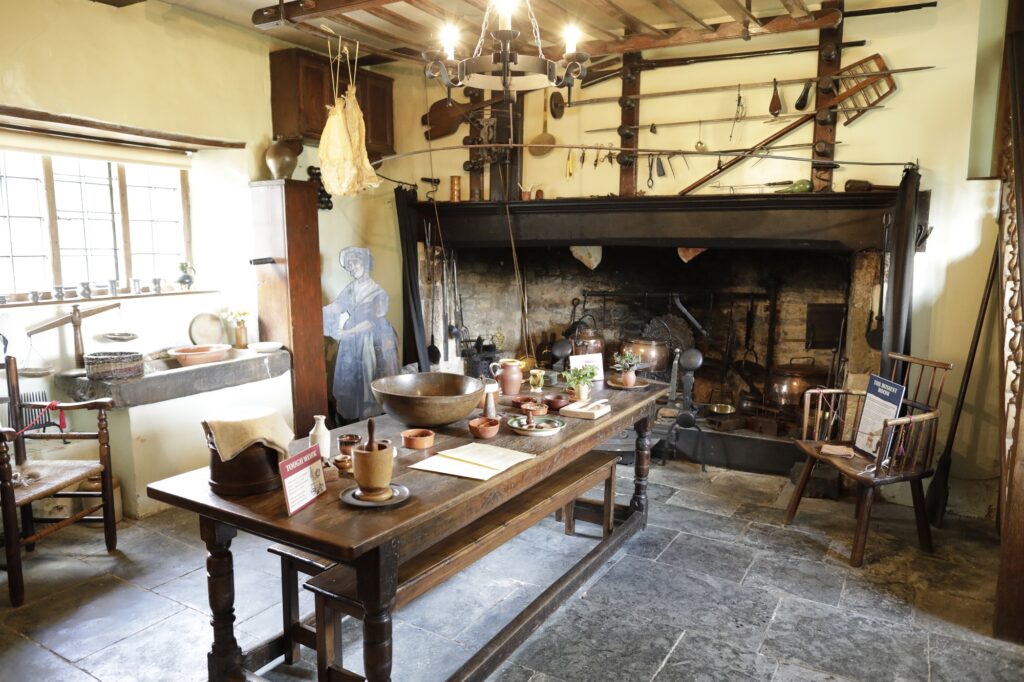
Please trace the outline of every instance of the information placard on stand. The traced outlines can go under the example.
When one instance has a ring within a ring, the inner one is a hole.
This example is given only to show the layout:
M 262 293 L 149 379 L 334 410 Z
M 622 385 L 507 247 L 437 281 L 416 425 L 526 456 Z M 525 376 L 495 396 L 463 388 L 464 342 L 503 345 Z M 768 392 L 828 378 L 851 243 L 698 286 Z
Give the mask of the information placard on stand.
M 324 477 L 322 460 L 318 446 L 313 446 L 279 462 L 279 465 L 283 483 L 282 488 L 285 498 L 288 515 L 291 516 L 310 504 L 321 494 L 326 491 L 326 482 Z

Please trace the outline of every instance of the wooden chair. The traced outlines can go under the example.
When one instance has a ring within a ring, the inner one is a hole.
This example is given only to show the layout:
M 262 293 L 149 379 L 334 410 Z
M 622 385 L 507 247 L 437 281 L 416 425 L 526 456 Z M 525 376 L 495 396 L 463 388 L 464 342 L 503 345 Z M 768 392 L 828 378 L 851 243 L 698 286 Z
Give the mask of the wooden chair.
M 857 453 L 850 457 L 823 454 L 820 450 L 825 443 L 851 444 L 864 407 L 865 391 L 849 389 L 812 389 L 805 393 L 803 435 L 797 446 L 807 458 L 786 511 L 784 525 L 792 522 L 814 467 L 819 461 L 835 467 L 840 473 L 856 482 L 858 490 L 856 509 L 857 526 L 850 561 L 855 568 L 862 565 L 872 505 L 876 488 L 893 483 L 910 482 L 920 546 L 927 552 L 933 552 L 922 481 L 934 474 L 933 461 L 939 413 L 938 404 L 950 364 L 890 353 L 889 357 L 895 361 L 890 378 L 907 387 L 900 417 L 885 422 L 881 442 L 890 444 L 876 459 Z
M 80 410 L 96 410 L 98 427 L 95 432 L 40 433 L 25 430 L 25 410 L 46 410 L 49 403 L 21 402 L 16 358 L 8 356 L 2 369 L 6 370 L 11 429 L 4 429 L 0 441 L 0 502 L 11 605 L 16 607 L 23 604 L 25 598 L 21 554 L 21 547 L 31 552 L 36 541 L 78 521 L 103 521 L 106 546 L 109 552 L 116 550 L 116 526 L 107 416 L 106 411 L 113 407 L 113 401 L 108 398 L 76 403 L 57 403 L 52 409 L 65 411 Z M 27 460 L 25 439 L 56 440 L 98 440 L 98 460 Z M 62 498 L 97 499 L 101 500 L 66 518 L 37 517 L 33 515 L 32 502 L 51 497 Z M 101 478 L 101 490 L 97 492 L 61 491 L 94 475 Z M 14 485 L 14 473 L 20 473 L 22 480 L 30 479 L 27 485 Z M 14 446 L 14 466 L 10 460 L 10 444 Z M 36 523 L 47 524 L 43 529 L 36 531 Z M 101 509 L 103 516 L 92 516 Z

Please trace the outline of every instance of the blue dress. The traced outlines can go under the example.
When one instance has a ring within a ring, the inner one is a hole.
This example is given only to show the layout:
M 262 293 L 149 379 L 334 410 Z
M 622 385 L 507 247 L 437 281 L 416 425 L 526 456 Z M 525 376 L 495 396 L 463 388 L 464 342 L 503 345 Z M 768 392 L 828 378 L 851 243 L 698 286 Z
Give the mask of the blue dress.
M 335 399 L 338 413 L 346 420 L 359 420 L 380 414 L 381 410 L 370 389 L 370 384 L 374 379 L 399 373 L 397 334 L 386 318 L 389 302 L 388 294 L 367 275 L 348 284 L 332 302 L 323 308 L 324 334 L 338 340 L 339 346 L 335 367 L 332 393 Z M 350 334 L 341 334 L 342 330 L 351 330 L 361 326 L 361 330 Z M 349 317 L 341 324 L 342 316 L 347 313 Z

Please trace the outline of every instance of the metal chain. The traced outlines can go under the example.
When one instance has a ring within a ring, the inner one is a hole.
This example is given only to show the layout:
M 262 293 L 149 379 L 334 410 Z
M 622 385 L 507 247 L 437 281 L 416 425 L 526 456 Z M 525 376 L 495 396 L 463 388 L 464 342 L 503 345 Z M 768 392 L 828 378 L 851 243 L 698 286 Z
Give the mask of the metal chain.
M 537 46 L 538 54 L 541 58 L 544 58 L 539 30 L 539 25 L 531 5 L 530 0 L 525 0 L 525 3 L 535 45 Z
M 491 10 L 491 4 L 488 2 L 482 21 L 480 34 L 476 45 L 473 52 L 473 58 L 481 56 L 484 42 L 489 23 L 489 18 Z

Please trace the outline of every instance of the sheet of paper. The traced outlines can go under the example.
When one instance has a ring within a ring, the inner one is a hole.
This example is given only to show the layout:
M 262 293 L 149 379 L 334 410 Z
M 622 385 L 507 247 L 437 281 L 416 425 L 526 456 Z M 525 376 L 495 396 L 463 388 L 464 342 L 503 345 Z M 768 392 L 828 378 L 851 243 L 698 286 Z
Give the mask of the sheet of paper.
M 602 353 L 593 353 L 595 354 L 571 355 L 568 359 L 569 367 L 574 369 L 584 367 L 589 365 L 594 367 L 596 372 L 594 381 L 604 381 L 604 359 Z
M 437 473 L 479 480 L 487 480 L 502 472 L 495 469 L 477 465 L 439 455 L 435 455 L 410 466 L 410 468 Z
M 471 443 L 451 450 L 440 451 L 438 455 L 499 471 L 503 471 L 521 462 L 534 458 L 534 455 L 481 443 Z

